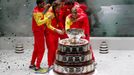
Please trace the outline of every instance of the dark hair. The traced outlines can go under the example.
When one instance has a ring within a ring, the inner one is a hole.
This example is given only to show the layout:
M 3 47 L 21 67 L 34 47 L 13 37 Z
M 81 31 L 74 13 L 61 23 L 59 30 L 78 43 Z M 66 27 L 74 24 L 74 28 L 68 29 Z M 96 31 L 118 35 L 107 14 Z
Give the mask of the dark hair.
M 85 2 L 85 0 L 75 0 L 80 3 L 81 3 Z
M 56 19 L 57 25 L 59 21 L 58 19 L 58 16 L 56 14 L 56 9 L 60 4 L 56 1 L 55 0 L 52 4 L 52 8 L 54 15 Z
M 55 1 L 57 0 L 47 0 L 47 3 L 51 4 Z
M 45 1 L 43 0 L 36 0 L 36 4 L 38 5 L 42 3 L 43 2 Z
M 75 0 L 65 0 L 65 5 L 74 5 Z

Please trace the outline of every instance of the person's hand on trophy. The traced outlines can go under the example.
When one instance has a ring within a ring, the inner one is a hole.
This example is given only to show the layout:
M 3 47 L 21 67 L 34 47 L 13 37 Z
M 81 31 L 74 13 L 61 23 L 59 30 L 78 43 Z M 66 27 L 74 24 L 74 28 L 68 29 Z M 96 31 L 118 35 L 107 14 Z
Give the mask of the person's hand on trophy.
M 64 33 L 64 31 L 59 29 L 54 29 L 54 31 L 61 35 L 65 34 Z

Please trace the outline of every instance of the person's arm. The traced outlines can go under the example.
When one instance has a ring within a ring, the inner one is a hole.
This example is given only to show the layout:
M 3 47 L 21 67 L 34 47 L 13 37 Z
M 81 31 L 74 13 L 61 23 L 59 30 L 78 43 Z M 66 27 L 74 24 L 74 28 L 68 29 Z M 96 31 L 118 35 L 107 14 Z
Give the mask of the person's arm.
M 81 13 L 79 18 L 78 16 L 78 18 L 73 21 L 75 22 L 80 21 L 85 18 L 86 14 L 82 13 Z
M 51 23 L 52 20 L 50 19 L 48 19 L 46 24 L 48 28 L 55 32 L 56 32 L 61 35 L 64 34 L 64 31 L 63 31 L 52 26 Z M 52 15 L 52 14 L 51 13 L 51 15 Z
M 53 31 L 59 33 L 57 34 L 62 34 L 60 35 L 64 34 L 64 31 L 61 30 L 56 28 L 51 25 L 52 23 L 51 22 L 54 17 L 54 13 L 52 12 L 52 8 L 51 6 L 45 15 L 45 17 L 47 17 L 52 16 L 50 18 L 46 20 L 46 26 Z
M 47 28 L 51 29 L 53 32 L 56 28 L 51 25 L 51 19 L 48 19 L 46 24 Z
M 46 21 L 46 26 L 50 29 L 54 31 L 56 28 L 51 25 L 51 22 L 54 17 L 54 15 L 52 11 L 52 7 L 50 7 L 46 13 L 44 17 L 47 17 L 51 16 L 52 17 L 46 20 L 47 22 Z
M 70 27 L 72 24 L 72 22 L 70 18 L 69 17 L 69 16 L 66 17 L 65 26 L 65 30 L 71 29 L 70 28 Z
M 42 24 L 45 24 L 47 19 L 48 19 L 47 17 L 44 17 L 44 15 L 40 12 L 33 13 L 33 16 L 38 26 L 41 26 Z M 44 17 L 44 18 L 43 17 Z M 43 18 L 43 19 L 42 18 Z

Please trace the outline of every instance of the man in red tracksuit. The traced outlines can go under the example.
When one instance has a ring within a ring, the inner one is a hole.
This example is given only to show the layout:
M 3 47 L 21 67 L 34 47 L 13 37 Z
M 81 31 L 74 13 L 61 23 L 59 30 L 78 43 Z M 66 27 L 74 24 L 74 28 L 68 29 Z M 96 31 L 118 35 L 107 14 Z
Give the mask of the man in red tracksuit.
M 77 21 L 80 20 L 85 16 L 86 18 L 85 22 L 87 21 L 89 23 L 87 24 L 88 26 L 84 26 L 87 27 L 85 30 L 86 31 L 86 33 L 89 33 L 89 35 L 88 36 L 85 34 L 86 35 L 86 38 L 90 42 L 90 26 L 91 26 L 91 19 L 88 19 L 88 17 L 86 13 L 87 8 L 86 5 L 80 4 L 77 2 L 74 3 L 74 7 L 72 7 L 75 8 L 77 13 L 79 13 L 82 16 L 77 19 Z M 93 53 L 92 46 L 90 45 L 90 50 L 92 52 L 92 60 L 95 61 L 94 53 Z M 88 21 L 87 20 L 88 20 Z
M 50 7 L 45 15 L 48 16 L 50 15 L 54 17 L 51 18 L 51 20 L 48 20 L 46 26 L 45 33 L 46 43 L 48 51 L 48 64 L 49 70 L 54 67 L 53 66 L 55 59 L 56 55 L 56 51 L 58 47 L 58 43 L 59 35 L 60 33 L 60 35 L 64 33 L 63 31 L 59 29 L 59 25 L 60 27 L 58 20 L 59 20 L 58 15 L 58 14 L 57 10 L 58 12 L 57 8 L 59 7 L 59 4 L 56 2 L 54 2 L 51 7 Z
M 41 68 L 40 67 L 41 62 L 44 54 L 45 49 L 44 45 L 45 47 L 44 34 L 44 29 L 45 29 L 44 25 L 46 22 L 48 18 L 46 17 L 44 17 L 43 12 L 47 6 L 46 4 L 45 6 L 44 0 L 38 0 L 36 1 L 37 5 L 34 9 L 33 11 L 32 22 L 32 29 L 34 37 L 34 50 L 32 56 L 31 63 L 29 67 L 29 68 L 34 69 L 35 69 L 36 72 L 40 73 L 44 73 L 47 71 L 45 69 Z
M 88 17 L 85 13 L 79 13 L 83 11 L 78 12 L 78 7 L 73 7 L 72 10 L 71 14 L 69 14 L 66 18 L 65 26 L 65 30 L 67 30 L 71 28 L 80 28 L 84 30 L 85 38 L 86 39 L 90 42 L 90 31 Z M 92 53 L 92 60 L 95 61 L 95 60 L 92 49 L 90 49 Z M 80 8 L 79 7 L 79 9 L 80 9 Z M 91 47 L 90 46 L 90 48 L 91 48 Z
M 65 31 L 65 22 L 66 18 L 71 12 L 71 10 L 74 5 L 73 1 L 66 0 L 62 0 L 61 3 L 61 5 L 59 13 L 60 17 L 59 15 L 60 25 L 61 28 L 59 29 L 64 29 Z M 60 39 L 64 39 L 67 38 L 67 35 L 65 34 L 61 35 L 59 35 Z

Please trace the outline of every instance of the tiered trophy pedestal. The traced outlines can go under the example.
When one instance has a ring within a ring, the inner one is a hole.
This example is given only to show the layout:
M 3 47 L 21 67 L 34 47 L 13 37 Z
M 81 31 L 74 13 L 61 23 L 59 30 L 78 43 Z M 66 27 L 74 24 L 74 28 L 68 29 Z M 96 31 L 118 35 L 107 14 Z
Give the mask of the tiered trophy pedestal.
M 76 41 L 77 40 L 73 39 L 67 38 L 68 39 L 64 39 L 59 41 L 59 45 L 58 50 L 56 56 L 56 60 L 54 66 L 54 72 L 61 75 L 87 75 L 94 71 L 95 70 L 94 63 L 92 60 L 92 53 L 90 52 L 89 45 L 88 41 L 85 39 L 80 39 Z

